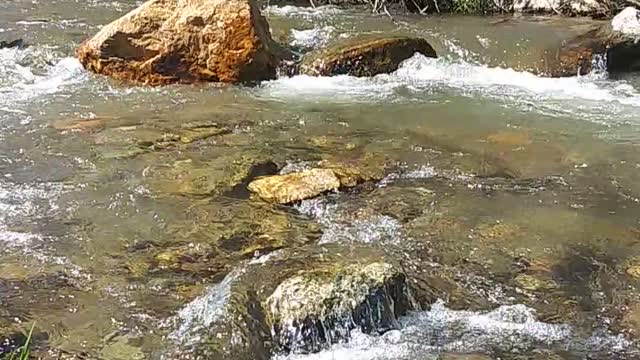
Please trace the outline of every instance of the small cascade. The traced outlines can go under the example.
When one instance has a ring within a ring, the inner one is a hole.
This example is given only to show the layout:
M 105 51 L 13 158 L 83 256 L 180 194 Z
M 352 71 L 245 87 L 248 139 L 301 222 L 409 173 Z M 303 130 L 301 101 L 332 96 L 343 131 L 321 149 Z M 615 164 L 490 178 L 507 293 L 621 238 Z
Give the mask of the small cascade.
M 360 300 L 360 295 L 355 294 L 337 307 L 329 304 L 325 311 L 320 312 L 322 318 L 310 316 L 301 321 L 297 319 L 289 319 L 275 324 L 272 328 L 272 336 L 278 345 L 277 352 L 286 353 L 312 353 L 328 349 L 332 344 L 349 342 L 354 330 L 366 334 L 383 334 L 389 331 L 401 329 L 399 318 L 408 311 L 420 308 L 413 299 L 407 286 L 403 275 L 399 275 L 398 279 L 389 281 L 383 286 L 371 289 L 364 298 Z
M 67 86 L 80 83 L 88 78 L 81 65 L 75 57 L 59 57 L 49 49 L 33 46 L 26 48 L 14 48 L 0 49 L 0 92 L 2 96 L 0 100 L 0 110 L 11 111 L 16 104 L 45 95 L 53 94 L 60 91 Z
M 596 74 L 606 74 L 607 70 L 607 54 L 605 53 L 603 54 L 595 54 L 592 59 L 592 72 Z
M 463 311 L 448 309 L 441 300 L 432 305 L 431 310 L 420 312 L 413 312 L 401 319 L 401 329 L 388 332 L 382 335 L 366 334 L 358 330 L 352 331 L 349 343 L 337 343 L 330 348 L 314 354 L 292 354 L 276 356 L 276 360 L 320 360 L 345 358 L 362 360 L 409 359 L 437 359 L 440 353 L 481 353 L 499 355 L 509 353 L 525 354 L 534 349 L 549 349 L 567 350 L 602 358 L 632 358 L 638 355 L 637 349 L 628 341 L 620 337 L 607 334 L 597 334 L 583 339 L 570 326 L 563 324 L 550 324 L 538 321 L 534 310 L 523 305 L 515 305 L 501 306 L 492 311 L 484 312 Z

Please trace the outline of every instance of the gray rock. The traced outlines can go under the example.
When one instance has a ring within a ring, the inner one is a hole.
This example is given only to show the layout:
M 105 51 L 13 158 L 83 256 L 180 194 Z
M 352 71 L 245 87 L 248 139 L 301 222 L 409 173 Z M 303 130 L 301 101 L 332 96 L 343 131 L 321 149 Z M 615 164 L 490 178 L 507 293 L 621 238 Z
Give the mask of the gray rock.
M 612 27 L 613 31 L 618 32 L 622 34 L 636 36 L 640 35 L 640 11 L 633 7 L 627 7 L 613 18 L 611 22 Z

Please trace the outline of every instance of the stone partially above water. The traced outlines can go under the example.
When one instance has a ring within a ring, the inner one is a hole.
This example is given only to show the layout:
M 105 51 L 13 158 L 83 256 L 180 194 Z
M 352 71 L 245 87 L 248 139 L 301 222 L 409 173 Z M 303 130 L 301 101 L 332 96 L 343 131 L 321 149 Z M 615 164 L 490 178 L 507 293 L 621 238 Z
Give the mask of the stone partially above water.
M 178 346 L 164 353 L 166 359 L 269 359 L 276 352 L 302 352 L 317 351 L 331 344 L 348 339 L 351 330 L 358 328 L 364 333 L 381 332 L 398 328 L 398 317 L 404 315 L 413 307 L 406 279 L 401 267 L 379 250 L 367 247 L 313 246 L 274 254 L 266 258 L 251 262 L 232 272 L 221 282 L 180 310 L 176 318 L 176 328 L 170 337 L 178 342 Z
M 435 51 L 425 39 L 402 37 L 391 37 L 352 42 L 338 45 L 310 53 L 304 56 L 300 66 L 300 73 L 313 76 L 324 76 L 347 75 L 362 77 L 368 77 L 383 73 L 389 73 L 395 71 L 403 61 L 418 53 L 428 57 L 437 57 Z
M 619 73 L 636 71 L 640 70 L 640 37 L 614 30 L 611 26 L 606 25 L 593 28 L 567 41 L 559 48 L 546 50 L 543 59 L 541 68 L 533 70 L 542 76 L 559 77 L 585 75 L 593 70 L 593 61 L 598 55 L 606 60 L 606 70 L 610 73 Z
M 402 294 L 406 293 L 405 277 L 393 264 L 382 262 L 374 262 L 369 264 L 354 264 L 343 267 L 339 263 L 333 268 L 313 269 L 301 272 L 283 281 L 266 301 L 267 308 L 276 342 L 280 347 L 288 350 L 302 347 L 306 350 L 319 350 L 321 344 L 328 343 L 347 337 L 350 330 L 360 325 L 367 334 L 374 329 L 380 332 L 399 328 L 397 313 L 405 311 L 408 305 Z M 391 299 L 400 300 L 397 304 Z
M 640 11 L 633 7 L 627 7 L 613 18 L 611 23 L 613 31 L 626 35 L 636 36 L 640 36 Z
M 341 182 L 332 169 L 312 169 L 284 175 L 277 175 L 260 178 L 250 183 L 247 189 L 256 194 L 265 201 L 286 204 L 305 199 L 311 198 L 319 195 L 325 192 L 336 190 L 341 186 Z
M 268 202 L 287 204 L 297 201 L 316 197 L 326 192 L 344 188 L 354 187 L 359 184 L 371 181 L 377 181 L 383 179 L 386 173 L 386 158 L 372 155 L 366 155 L 352 159 L 340 159 L 330 158 L 315 163 L 312 168 L 306 168 L 311 164 L 299 164 L 295 172 L 289 172 L 283 175 L 277 175 L 260 178 L 250 183 L 248 189 L 262 199 Z M 295 168 L 296 164 L 291 165 Z
M 255 0 L 150 0 L 119 19 L 105 26 L 92 38 L 84 42 L 77 51 L 78 58 L 86 69 L 121 80 L 157 85 L 179 82 L 211 81 L 229 83 L 252 82 L 275 78 L 278 61 L 278 45 L 272 40 L 268 25 Z

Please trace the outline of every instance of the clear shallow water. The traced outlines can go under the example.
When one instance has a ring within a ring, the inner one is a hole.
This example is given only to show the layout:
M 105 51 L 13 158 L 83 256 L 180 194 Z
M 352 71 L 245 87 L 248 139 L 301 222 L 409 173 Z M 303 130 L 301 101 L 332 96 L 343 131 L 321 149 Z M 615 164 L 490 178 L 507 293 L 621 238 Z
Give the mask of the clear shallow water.
M 373 16 L 365 11 L 334 8 L 269 7 L 267 11 L 275 38 L 301 48 L 318 46 L 363 33 L 410 34 L 427 37 L 442 57 L 436 60 L 415 56 L 394 73 L 368 79 L 292 77 L 266 82 L 255 88 L 198 86 L 174 86 L 153 89 L 122 85 L 85 73 L 73 56 L 78 43 L 104 24 L 136 6 L 135 2 L 97 2 L 51 1 L 44 4 L 16 1 L 0 4 L 0 39 L 25 38 L 30 48 L 0 50 L 0 287 L 0 337 L 16 340 L 30 321 L 38 320 L 37 341 L 43 358 L 119 358 L 113 353 L 125 336 L 129 353 L 151 355 L 170 331 L 157 328 L 186 305 L 203 294 L 222 299 L 206 289 L 256 253 L 229 245 L 241 238 L 269 239 L 265 252 L 312 243 L 375 244 L 415 261 L 455 268 L 458 280 L 474 297 L 490 299 L 490 305 L 476 311 L 455 310 L 456 300 L 404 318 L 402 330 L 379 337 L 354 333 L 353 340 L 314 355 L 290 355 L 294 358 L 430 358 L 442 352 L 508 352 L 511 345 L 566 349 L 580 359 L 600 340 L 602 354 L 622 349 L 619 358 L 633 358 L 633 324 L 628 315 L 638 298 L 637 280 L 626 272 L 640 254 L 638 243 L 640 84 L 634 76 L 612 81 L 603 73 L 564 79 L 546 79 L 519 70 L 541 49 L 589 26 L 581 20 L 462 18 Z M 217 168 L 243 157 L 295 164 L 326 159 L 361 161 L 368 154 L 380 155 L 389 166 L 387 179 L 369 188 L 330 195 L 289 209 L 273 208 L 234 194 L 186 195 L 175 191 L 185 181 L 181 169 Z M 183 130 L 186 123 L 216 124 L 229 131 L 190 144 L 141 150 L 140 145 Z M 526 289 L 516 280 L 523 258 L 529 263 L 525 272 L 557 283 L 552 293 Z M 185 247 L 198 249 L 167 263 L 165 253 Z M 528 304 L 513 304 L 506 291 L 525 291 Z M 502 317 L 501 309 L 516 309 L 520 320 Z M 506 347 L 487 349 L 475 342 L 480 339 Z M 546 304 L 558 302 L 568 307 L 549 311 Z

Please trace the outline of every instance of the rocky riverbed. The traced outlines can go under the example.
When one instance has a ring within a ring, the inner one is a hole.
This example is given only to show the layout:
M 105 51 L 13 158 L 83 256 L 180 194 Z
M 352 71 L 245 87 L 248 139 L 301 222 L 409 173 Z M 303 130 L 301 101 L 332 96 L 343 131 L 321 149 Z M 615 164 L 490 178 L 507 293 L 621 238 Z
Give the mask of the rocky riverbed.
M 640 359 L 640 185 L 640 83 L 633 55 L 633 12 L 625 12 L 626 21 L 503 14 L 471 16 L 372 13 L 369 4 L 348 6 L 268 3 L 234 0 L 219 6 L 256 5 L 221 18 L 217 7 L 194 16 L 205 0 L 194 1 L 188 9 L 154 7 L 130 25 L 107 25 L 143 4 L 135 1 L 85 2 L 54 0 L 37 4 L 23 0 L 0 4 L 0 313 L 0 354 L 7 354 L 24 342 L 27 330 L 35 323 L 32 351 L 34 358 L 126 360 L 137 359 Z M 212 19 L 222 23 L 242 20 L 241 34 L 231 33 L 230 40 L 253 33 L 253 41 L 240 44 L 200 31 Z M 130 29 L 151 31 L 123 37 Z M 215 62 L 222 53 L 229 63 Z

